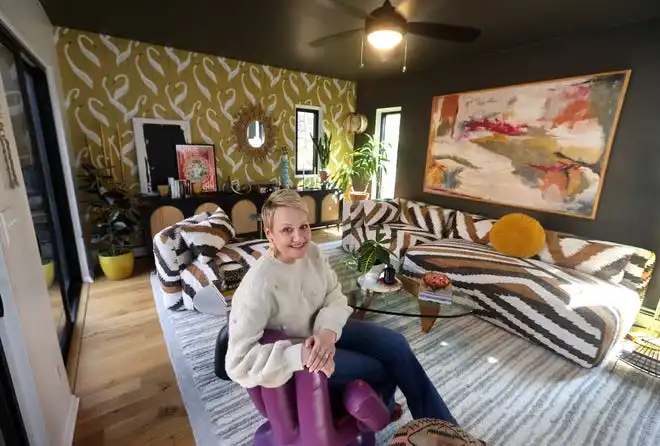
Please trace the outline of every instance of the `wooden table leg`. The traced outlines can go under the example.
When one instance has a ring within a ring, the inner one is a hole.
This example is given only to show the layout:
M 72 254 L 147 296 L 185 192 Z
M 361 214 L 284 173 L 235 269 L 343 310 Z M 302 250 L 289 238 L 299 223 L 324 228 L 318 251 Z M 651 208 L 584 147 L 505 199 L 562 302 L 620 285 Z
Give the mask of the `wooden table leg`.
M 437 303 L 418 299 L 418 303 L 420 314 L 425 315 L 438 315 L 440 310 L 440 305 Z M 436 321 L 437 317 L 420 317 L 421 328 L 424 333 L 428 333 L 431 329 Z

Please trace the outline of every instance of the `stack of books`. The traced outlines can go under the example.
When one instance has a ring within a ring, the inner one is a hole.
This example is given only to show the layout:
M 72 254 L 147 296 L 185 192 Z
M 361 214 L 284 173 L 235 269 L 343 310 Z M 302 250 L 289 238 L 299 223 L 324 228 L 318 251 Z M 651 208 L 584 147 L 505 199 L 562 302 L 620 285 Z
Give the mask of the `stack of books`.
M 421 283 L 419 288 L 419 292 L 418 297 L 422 300 L 434 302 L 443 305 L 451 305 L 453 301 L 453 297 L 452 288 L 451 284 L 444 288 L 433 289 L 427 286 L 423 283 Z

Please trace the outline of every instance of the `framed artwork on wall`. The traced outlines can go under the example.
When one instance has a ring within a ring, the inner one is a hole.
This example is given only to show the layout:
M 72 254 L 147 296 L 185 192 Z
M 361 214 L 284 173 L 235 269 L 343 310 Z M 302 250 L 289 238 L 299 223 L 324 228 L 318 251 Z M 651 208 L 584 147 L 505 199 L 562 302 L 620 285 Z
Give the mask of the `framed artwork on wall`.
M 612 144 L 631 71 L 625 70 L 471 92 L 436 96 L 433 100 L 423 188 L 424 192 L 484 201 L 499 204 L 590 219 L 595 218 Z
M 168 177 L 178 177 L 177 157 L 175 148 L 177 144 L 188 144 L 191 140 L 190 121 L 180 120 L 169 120 L 146 118 L 134 118 L 133 122 L 140 188 L 141 193 L 149 194 L 157 190 L 157 185 L 168 185 Z
M 217 192 L 217 186 L 215 160 L 215 153 L 213 145 L 205 145 L 201 144 L 193 145 L 186 144 L 176 146 L 176 150 L 179 180 L 187 180 L 193 183 L 199 182 L 202 183 L 202 192 Z

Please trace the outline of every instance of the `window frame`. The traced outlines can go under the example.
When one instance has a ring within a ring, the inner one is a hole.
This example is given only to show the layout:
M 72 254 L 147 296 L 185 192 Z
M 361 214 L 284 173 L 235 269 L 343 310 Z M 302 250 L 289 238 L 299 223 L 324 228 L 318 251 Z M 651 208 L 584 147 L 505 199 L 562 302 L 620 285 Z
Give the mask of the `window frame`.
M 314 137 L 317 138 L 323 133 L 323 119 L 321 107 L 306 105 L 295 105 L 295 120 L 294 151 L 295 155 L 294 160 L 294 172 L 296 178 L 303 178 L 316 175 L 318 174 L 318 156 L 315 149 L 313 152 L 313 171 L 304 171 L 298 169 L 298 112 L 305 112 L 315 114 L 316 123 L 315 128 L 315 133 Z
M 379 142 L 383 139 L 385 132 L 385 127 L 387 119 L 387 116 L 397 114 L 401 116 L 403 111 L 401 106 L 392 106 L 390 107 L 379 108 L 376 110 L 375 125 L 375 139 Z M 382 172 L 378 172 L 376 182 L 372 182 L 371 192 L 373 197 L 377 199 L 381 199 Z M 398 163 L 398 155 L 396 162 L 394 165 L 395 169 Z

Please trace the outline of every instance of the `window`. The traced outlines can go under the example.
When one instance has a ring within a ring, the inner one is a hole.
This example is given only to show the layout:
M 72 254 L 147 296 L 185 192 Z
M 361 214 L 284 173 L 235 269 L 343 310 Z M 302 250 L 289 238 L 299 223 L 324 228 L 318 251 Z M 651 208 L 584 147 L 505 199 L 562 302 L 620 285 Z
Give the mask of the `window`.
M 401 107 L 393 107 L 391 108 L 381 109 L 377 110 L 376 121 L 377 126 L 376 131 L 376 139 L 385 142 L 388 161 L 385 165 L 386 172 L 382 173 L 381 177 L 372 186 L 372 195 L 379 199 L 394 198 L 395 190 L 397 161 L 399 138 L 399 131 L 401 116 Z
M 317 156 L 313 141 L 319 137 L 321 122 L 320 109 L 312 107 L 308 107 L 296 106 L 296 136 L 295 159 L 295 172 L 296 176 L 302 176 L 318 173 Z

